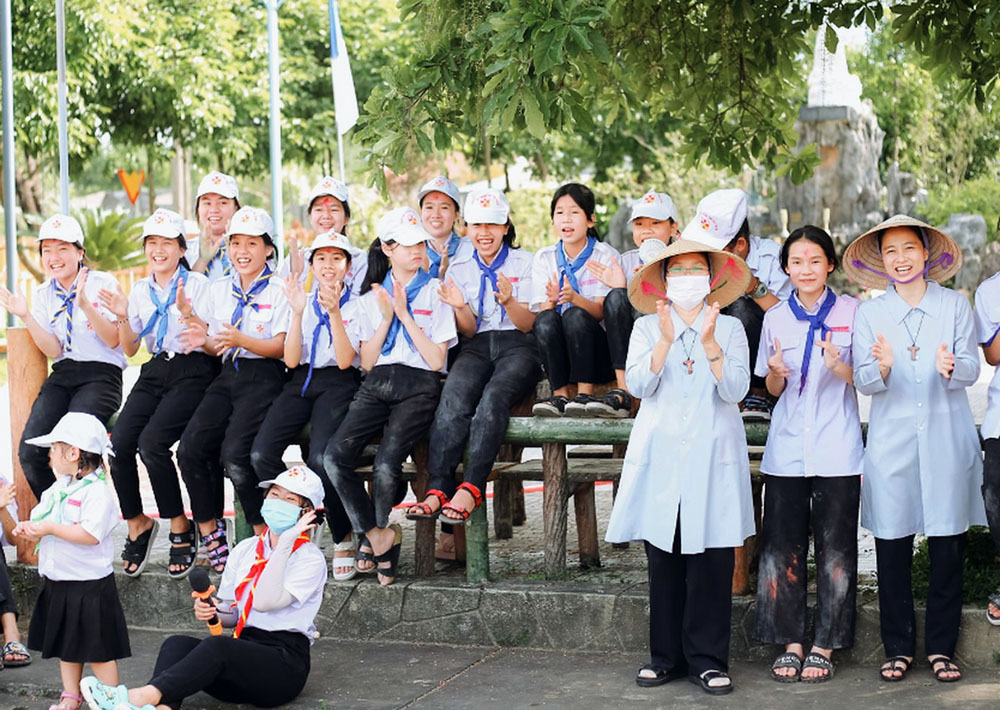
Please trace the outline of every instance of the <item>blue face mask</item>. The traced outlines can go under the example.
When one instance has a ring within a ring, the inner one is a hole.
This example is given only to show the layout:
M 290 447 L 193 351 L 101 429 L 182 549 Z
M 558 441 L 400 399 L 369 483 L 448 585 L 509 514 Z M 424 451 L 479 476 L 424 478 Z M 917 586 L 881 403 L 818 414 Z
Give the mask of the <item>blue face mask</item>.
M 299 518 L 302 510 L 299 506 L 287 501 L 278 498 L 268 497 L 263 501 L 261 513 L 265 523 L 274 534 L 280 535 L 295 525 Z

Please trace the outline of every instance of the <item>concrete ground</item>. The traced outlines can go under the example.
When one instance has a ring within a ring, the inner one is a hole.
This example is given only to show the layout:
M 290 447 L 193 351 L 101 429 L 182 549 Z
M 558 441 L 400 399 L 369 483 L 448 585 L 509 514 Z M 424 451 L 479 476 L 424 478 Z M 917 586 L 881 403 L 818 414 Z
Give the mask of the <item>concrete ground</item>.
M 1000 669 L 969 671 L 961 683 L 935 683 L 926 665 L 917 665 L 903 683 L 880 683 L 874 666 L 840 665 L 832 682 L 818 685 L 780 685 L 770 680 L 766 664 L 737 663 L 730 669 L 737 689 L 729 696 L 711 698 L 694 685 L 681 680 L 652 690 L 637 687 L 633 680 L 637 668 L 647 660 L 643 653 L 567 653 L 509 648 L 456 647 L 379 642 L 350 642 L 319 639 L 312 649 L 312 672 L 304 693 L 286 708 L 297 709 L 336 708 L 370 710 L 385 708 L 507 710 L 532 707 L 606 710 L 619 707 L 698 708 L 746 708 L 782 710 L 807 710 L 823 708 L 863 708 L 867 710 L 933 708 L 961 708 L 965 710 L 994 710 L 1000 706 Z M 45 708 L 59 695 L 59 678 L 56 660 L 39 660 L 25 668 L 0 670 L 0 707 L 10 710 Z M 120 663 L 121 679 L 131 686 L 145 682 L 153 666 L 156 652 L 164 632 L 132 631 L 133 657 Z M 201 694 L 189 700 L 184 707 L 211 709 L 233 707 Z

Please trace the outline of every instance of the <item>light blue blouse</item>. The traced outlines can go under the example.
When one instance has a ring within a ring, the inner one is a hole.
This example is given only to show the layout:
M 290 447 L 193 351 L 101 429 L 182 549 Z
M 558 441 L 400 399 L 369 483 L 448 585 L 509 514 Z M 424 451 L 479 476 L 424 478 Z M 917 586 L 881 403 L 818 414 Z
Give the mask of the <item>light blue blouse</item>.
M 1000 273 L 996 273 L 980 284 L 975 293 L 975 310 L 978 342 L 985 347 L 992 343 L 1000 329 Z M 995 370 L 988 389 L 988 403 L 981 429 L 983 439 L 1000 437 L 1000 366 Z
M 699 339 L 705 313 L 704 308 L 690 328 L 672 310 L 675 338 L 659 375 L 650 370 L 652 350 L 660 338 L 658 315 L 641 317 L 633 328 L 626 366 L 626 381 L 630 392 L 642 400 L 627 448 L 619 490 L 610 519 L 606 539 L 609 543 L 643 539 L 664 550 L 672 551 L 679 510 L 682 554 L 697 554 L 708 548 L 737 547 L 755 531 L 745 432 L 738 405 L 749 389 L 749 353 L 746 335 L 738 319 L 720 314 L 716 324 L 716 339 L 724 353 L 723 377 L 716 382 Z M 690 375 L 684 362 L 689 353 L 693 363 Z
M 962 533 L 971 525 L 985 525 L 984 505 L 980 489 L 982 482 L 982 459 L 979 441 L 965 389 L 978 379 L 980 365 L 974 334 L 972 309 L 965 297 L 928 280 L 926 292 L 917 308 L 911 308 L 891 286 L 884 295 L 862 303 L 857 313 L 853 346 L 855 387 L 860 393 L 872 395 L 862 489 L 862 524 L 878 538 L 895 539 L 918 533 L 936 537 Z M 882 378 L 871 348 L 881 333 L 892 346 L 894 362 L 886 383 Z M 944 343 L 955 356 L 955 367 L 949 380 L 935 370 L 935 351 Z M 913 360 L 909 348 L 914 337 L 919 350 Z

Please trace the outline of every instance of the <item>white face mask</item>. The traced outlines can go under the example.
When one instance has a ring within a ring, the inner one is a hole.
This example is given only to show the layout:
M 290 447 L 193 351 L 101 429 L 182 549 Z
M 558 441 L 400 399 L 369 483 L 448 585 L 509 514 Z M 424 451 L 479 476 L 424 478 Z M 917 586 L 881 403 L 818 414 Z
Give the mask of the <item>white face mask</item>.
M 686 310 L 693 308 L 703 301 L 710 294 L 710 275 L 687 275 L 669 276 L 666 280 L 666 297 L 677 306 Z

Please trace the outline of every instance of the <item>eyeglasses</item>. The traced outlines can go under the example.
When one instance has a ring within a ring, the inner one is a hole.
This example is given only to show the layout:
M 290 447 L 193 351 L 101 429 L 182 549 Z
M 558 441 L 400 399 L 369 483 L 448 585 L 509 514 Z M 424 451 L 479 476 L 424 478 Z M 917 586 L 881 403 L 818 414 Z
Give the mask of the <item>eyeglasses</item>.
M 666 274 L 669 276 L 688 275 L 706 275 L 710 272 L 705 266 L 696 266 L 694 267 L 673 267 L 666 270 Z

